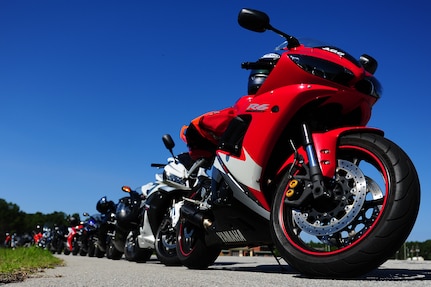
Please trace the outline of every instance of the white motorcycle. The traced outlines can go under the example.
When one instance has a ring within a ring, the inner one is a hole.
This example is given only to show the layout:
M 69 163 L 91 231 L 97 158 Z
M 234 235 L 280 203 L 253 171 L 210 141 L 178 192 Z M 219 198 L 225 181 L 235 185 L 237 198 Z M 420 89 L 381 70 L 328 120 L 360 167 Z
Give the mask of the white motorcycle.
M 154 250 L 161 263 L 168 266 L 181 265 L 176 252 L 176 232 L 175 227 L 179 219 L 179 211 L 183 203 L 183 197 L 187 196 L 197 188 L 198 178 L 206 175 L 200 161 L 193 162 L 188 153 L 182 153 L 176 156 L 173 153 L 174 142 L 170 135 L 164 135 L 162 139 L 166 147 L 170 152 L 172 156 L 168 158 L 167 164 L 151 164 L 152 167 L 163 168 L 163 172 L 155 175 L 156 181 L 148 183 L 140 187 L 133 191 L 124 187 L 123 190 L 140 193 L 142 199 L 140 209 L 140 222 L 138 227 L 129 232 L 125 243 L 124 254 L 127 260 L 132 261 L 148 261 Z

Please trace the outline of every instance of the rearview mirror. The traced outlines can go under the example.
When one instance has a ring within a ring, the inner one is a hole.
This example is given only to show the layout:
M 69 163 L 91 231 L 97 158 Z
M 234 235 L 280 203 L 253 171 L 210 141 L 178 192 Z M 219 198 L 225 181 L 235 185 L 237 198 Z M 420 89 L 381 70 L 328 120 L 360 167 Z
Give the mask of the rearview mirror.
M 251 9 L 246 8 L 242 8 L 238 16 L 238 22 L 240 26 L 246 29 L 256 32 L 264 32 L 269 28 L 271 27 L 270 22 L 270 20 L 267 14 L 263 12 Z
M 169 134 L 164 134 L 166 135 L 163 135 L 162 139 L 165 146 L 168 150 L 172 150 L 175 146 L 175 144 L 172 138 Z
M 365 69 L 367 71 L 372 74 L 374 74 L 376 71 L 378 65 L 377 60 L 376 60 L 372 57 L 366 54 L 362 54 L 364 55 L 361 55 L 359 60 L 362 65 Z

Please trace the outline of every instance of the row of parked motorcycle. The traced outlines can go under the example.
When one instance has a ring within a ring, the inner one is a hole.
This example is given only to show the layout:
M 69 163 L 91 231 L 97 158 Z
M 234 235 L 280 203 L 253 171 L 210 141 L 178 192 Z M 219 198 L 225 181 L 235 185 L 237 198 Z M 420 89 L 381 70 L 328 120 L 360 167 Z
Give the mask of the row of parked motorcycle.
M 199 182 L 208 180 L 208 176 L 202 171 L 202 162 L 193 162 L 187 152 L 177 155 L 172 154 L 175 144 L 170 135 L 163 135 L 163 142 L 171 154 L 166 164 L 152 164 L 152 166 L 162 171 L 155 176 L 155 182 L 151 182 L 136 189 L 132 189 L 126 185 L 121 188 L 127 195 L 119 199 L 117 203 L 104 196 L 97 202 L 96 208 L 99 213 L 91 215 L 84 213 L 85 219 L 81 220 L 73 217 L 69 217 L 70 227 L 59 227 L 44 230 L 43 245 L 53 253 L 59 253 L 96 257 L 106 257 L 115 260 L 119 260 L 124 256 L 128 261 L 145 262 L 155 253 L 162 263 L 169 266 L 181 264 L 176 251 L 176 233 L 175 226 L 179 218 L 179 210 L 183 202 L 183 198 L 189 195 L 192 190 L 200 189 Z

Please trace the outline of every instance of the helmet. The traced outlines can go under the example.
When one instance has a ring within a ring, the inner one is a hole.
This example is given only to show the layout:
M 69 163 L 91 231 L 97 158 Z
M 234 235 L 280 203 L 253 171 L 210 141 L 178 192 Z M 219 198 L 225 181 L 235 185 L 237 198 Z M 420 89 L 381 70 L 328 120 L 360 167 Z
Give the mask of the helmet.
M 257 66 L 262 66 L 258 68 L 251 70 L 248 81 L 248 94 L 256 94 L 256 93 L 263 83 L 276 64 L 280 57 L 280 55 L 275 53 L 270 53 L 263 56 L 256 62 Z
M 120 228 L 127 229 L 131 229 L 136 223 L 139 216 L 140 208 L 140 202 L 133 199 L 129 197 L 124 197 L 120 199 L 116 209 L 116 215 L 117 224 Z
M 79 225 L 79 219 L 75 218 L 74 216 L 70 216 L 68 219 L 69 223 L 70 221 L 71 226 L 74 226 Z
M 104 214 L 108 213 L 109 212 L 113 212 L 115 207 L 115 205 L 113 201 L 108 201 L 106 196 L 104 196 L 97 202 L 96 206 L 96 210 L 101 213 Z

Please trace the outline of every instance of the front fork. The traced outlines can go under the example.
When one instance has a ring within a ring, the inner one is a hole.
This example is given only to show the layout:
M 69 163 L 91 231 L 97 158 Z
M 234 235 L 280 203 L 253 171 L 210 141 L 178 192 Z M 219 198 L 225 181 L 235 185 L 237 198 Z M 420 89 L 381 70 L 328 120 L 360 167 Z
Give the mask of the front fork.
M 307 187 L 311 189 L 314 199 L 317 199 L 323 197 L 330 197 L 331 195 L 329 191 L 325 187 L 324 182 L 324 178 L 322 172 L 316 152 L 312 136 L 306 123 L 302 123 L 302 130 L 304 138 L 304 146 L 309 163 L 310 182 Z
M 337 158 L 336 154 L 338 141 L 343 134 L 354 133 L 372 133 L 384 136 L 384 132 L 378 129 L 361 126 L 349 127 L 344 127 L 320 133 L 311 133 L 307 125 L 303 123 L 302 128 L 304 141 L 303 146 L 297 149 L 292 143 L 294 154 L 289 157 L 279 170 L 278 175 L 282 175 L 287 168 L 291 179 L 286 186 L 286 204 L 293 207 L 298 207 L 304 204 L 311 196 L 315 199 L 320 198 L 327 198 L 332 196 L 331 192 L 325 185 L 325 179 L 330 179 L 334 177 L 337 166 Z

